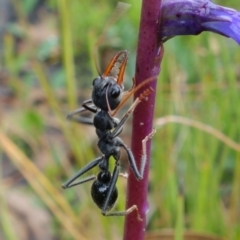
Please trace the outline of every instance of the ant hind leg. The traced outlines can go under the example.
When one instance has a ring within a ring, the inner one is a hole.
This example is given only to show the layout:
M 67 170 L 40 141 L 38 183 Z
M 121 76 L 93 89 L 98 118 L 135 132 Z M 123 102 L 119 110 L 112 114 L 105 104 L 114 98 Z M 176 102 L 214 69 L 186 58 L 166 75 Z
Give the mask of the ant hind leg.
M 115 187 L 116 187 L 116 183 L 119 175 L 120 175 L 119 170 L 119 165 L 117 161 L 113 172 L 111 182 L 110 182 L 108 191 L 103 207 L 101 208 L 103 216 L 125 216 L 129 214 L 134 211 L 136 211 L 138 221 L 142 221 L 142 219 L 139 213 L 138 208 L 136 205 L 131 206 L 131 207 L 124 211 L 120 211 L 114 212 L 109 211 L 115 205 L 110 206 L 111 198 L 112 195 Z

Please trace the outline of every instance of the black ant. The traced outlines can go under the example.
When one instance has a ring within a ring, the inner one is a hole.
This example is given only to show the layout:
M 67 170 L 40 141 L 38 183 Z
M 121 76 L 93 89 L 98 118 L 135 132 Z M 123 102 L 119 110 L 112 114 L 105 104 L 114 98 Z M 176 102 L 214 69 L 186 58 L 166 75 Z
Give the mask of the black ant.
M 94 180 L 91 190 L 91 195 L 95 203 L 101 209 L 103 216 L 122 216 L 126 215 L 134 210 L 138 211 L 137 206 L 135 205 L 125 211 L 117 212 L 109 212 L 113 207 L 117 199 L 118 195 L 116 184 L 118 178 L 120 169 L 120 148 L 122 148 L 126 151 L 131 169 L 138 180 L 142 180 L 146 161 L 146 142 L 153 136 L 154 131 L 149 134 L 142 142 L 143 149 L 140 169 L 137 168 L 134 157 L 130 148 L 126 146 L 122 140 L 117 136 L 121 133 L 124 124 L 137 105 L 153 91 L 151 88 L 146 89 L 134 102 L 129 109 L 120 120 L 113 117 L 119 109 L 127 100 L 134 93 L 147 83 L 154 80 L 150 78 L 136 88 L 134 78 L 132 88 L 127 92 L 123 92 L 123 77 L 127 61 L 128 55 L 127 51 L 121 51 L 113 58 L 104 73 L 93 80 L 93 84 L 92 99 L 85 101 L 82 105 L 82 107 L 68 114 L 67 119 L 86 124 L 93 124 L 96 129 L 96 133 L 99 139 L 98 146 L 103 155 L 90 162 L 66 182 L 62 185 L 63 189 L 72 187 L 89 181 Z M 98 165 L 100 169 L 100 171 L 97 176 L 89 176 L 77 182 L 73 183 L 76 179 Z M 112 175 L 109 170 L 109 158 L 112 156 L 115 160 L 115 166 Z M 92 119 L 81 116 L 82 112 L 89 111 L 95 114 L 94 118 Z M 119 69 L 118 74 L 114 77 L 114 72 Z M 138 213 L 138 219 L 141 219 L 139 215 Z

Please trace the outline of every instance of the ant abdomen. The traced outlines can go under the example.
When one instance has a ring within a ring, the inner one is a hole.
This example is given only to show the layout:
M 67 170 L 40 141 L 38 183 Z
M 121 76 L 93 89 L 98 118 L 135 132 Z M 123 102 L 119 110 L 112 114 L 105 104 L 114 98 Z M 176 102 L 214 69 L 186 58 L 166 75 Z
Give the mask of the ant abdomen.
M 108 195 L 111 179 L 112 179 L 111 174 L 109 171 L 101 171 L 98 175 L 96 180 L 94 181 L 92 186 L 91 191 L 92 198 L 96 205 L 101 209 L 103 208 L 104 204 L 106 201 L 107 193 Z M 118 196 L 118 191 L 116 187 L 114 185 L 114 189 L 112 191 L 111 195 L 107 204 L 107 208 L 106 210 L 108 211 L 113 208 Z

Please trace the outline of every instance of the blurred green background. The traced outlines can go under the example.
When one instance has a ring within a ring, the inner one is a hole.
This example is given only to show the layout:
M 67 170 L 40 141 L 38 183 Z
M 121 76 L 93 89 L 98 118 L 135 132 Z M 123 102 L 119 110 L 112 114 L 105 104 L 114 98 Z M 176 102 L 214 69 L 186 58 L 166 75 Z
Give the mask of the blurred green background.
M 69 177 L 87 163 L 99 155 L 94 128 L 65 121 L 66 114 L 81 105 L 82 101 L 90 98 L 93 78 L 98 75 L 94 60 L 93 50 L 97 48 L 99 55 L 100 69 L 104 69 L 109 60 L 117 51 L 125 49 L 130 53 L 125 79 L 126 89 L 131 86 L 131 79 L 134 73 L 141 2 L 136 0 L 129 1 L 131 7 L 119 21 L 106 28 L 106 39 L 98 46 L 94 46 L 118 1 L 51 0 L 47 1 L 27 0 L 1 0 L 0 37 L 0 152 L 1 156 L 0 205 L 0 239 L 117 239 L 122 239 L 124 218 L 118 217 L 103 217 L 92 201 L 90 195 L 90 182 L 63 192 L 60 185 Z M 240 240 L 240 96 L 240 48 L 233 40 L 210 33 L 204 33 L 199 36 L 176 37 L 164 44 L 165 53 L 158 85 L 155 114 L 157 132 L 153 139 L 149 189 L 149 208 L 147 227 L 148 232 L 169 229 L 170 233 L 179 233 L 173 238 L 157 238 L 161 239 L 182 239 L 180 234 L 187 230 L 192 230 L 192 240 L 207 239 L 223 239 Z M 126 179 L 118 178 L 119 199 L 115 209 L 122 210 L 125 206 Z M 235 0 L 228 0 L 228 7 L 240 9 L 240 3 Z M 120 136 L 130 145 L 130 131 L 126 131 Z M 214 1 L 224 6 L 226 1 Z M 131 130 L 130 120 L 125 129 Z M 213 234 L 220 238 L 212 238 Z

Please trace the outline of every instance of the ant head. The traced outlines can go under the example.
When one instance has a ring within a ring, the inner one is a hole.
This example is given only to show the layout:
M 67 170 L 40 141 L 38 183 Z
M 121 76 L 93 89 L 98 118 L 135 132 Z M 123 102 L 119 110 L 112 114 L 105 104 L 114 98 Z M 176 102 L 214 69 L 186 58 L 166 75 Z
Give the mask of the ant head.
M 99 108 L 105 111 L 108 111 L 110 106 L 110 109 L 115 109 L 119 104 L 121 100 L 123 91 L 123 86 L 117 84 L 115 79 L 112 77 L 98 77 L 94 79 L 93 84 L 92 99 L 94 104 Z
M 122 98 L 122 94 L 124 89 L 123 86 L 123 79 L 124 73 L 126 66 L 128 55 L 127 51 L 119 51 L 121 52 L 117 53 L 111 61 L 102 75 L 94 79 L 93 84 L 92 99 L 94 104 L 99 108 L 105 111 L 110 111 L 116 109 L 119 104 Z

